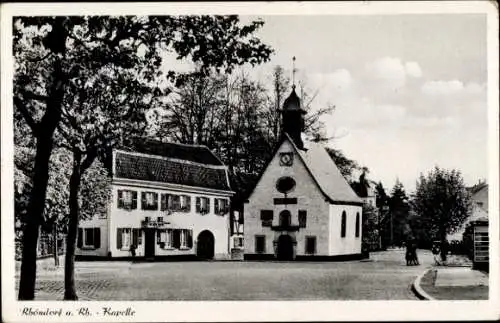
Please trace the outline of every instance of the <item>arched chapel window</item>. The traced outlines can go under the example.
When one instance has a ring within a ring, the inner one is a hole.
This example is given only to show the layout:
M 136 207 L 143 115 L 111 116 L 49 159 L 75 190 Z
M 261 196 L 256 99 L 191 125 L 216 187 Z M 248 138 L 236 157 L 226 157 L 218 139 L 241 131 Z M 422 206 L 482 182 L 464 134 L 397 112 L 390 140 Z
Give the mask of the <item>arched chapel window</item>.
M 356 214 L 356 224 L 355 233 L 355 237 L 359 237 L 360 235 L 360 214 L 358 211 Z
M 291 215 L 290 211 L 286 210 L 283 210 L 280 214 L 279 216 L 280 226 L 285 227 L 287 227 L 291 225 Z
M 347 212 L 343 211 L 341 217 L 341 237 L 345 237 L 346 235 L 346 213 Z

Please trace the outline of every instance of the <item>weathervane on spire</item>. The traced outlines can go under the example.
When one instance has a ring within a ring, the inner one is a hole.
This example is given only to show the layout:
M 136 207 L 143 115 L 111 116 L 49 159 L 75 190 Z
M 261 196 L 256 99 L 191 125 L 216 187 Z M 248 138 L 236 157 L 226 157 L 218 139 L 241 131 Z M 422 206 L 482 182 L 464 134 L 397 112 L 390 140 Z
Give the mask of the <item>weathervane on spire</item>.
M 295 89 L 295 75 L 296 71 L 295 64 L 296 57 L 294 55 L 292 59 L 293 63 L 292 61 L 293 66 L 292 73 L 292 88 Z

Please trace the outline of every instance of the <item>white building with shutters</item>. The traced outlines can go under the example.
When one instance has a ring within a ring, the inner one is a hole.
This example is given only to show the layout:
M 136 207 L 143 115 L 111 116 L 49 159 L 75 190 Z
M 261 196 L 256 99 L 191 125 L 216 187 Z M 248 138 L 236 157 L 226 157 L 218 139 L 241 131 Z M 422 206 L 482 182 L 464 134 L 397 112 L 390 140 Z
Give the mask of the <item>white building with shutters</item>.
M 113 166 L 112 197 L 106 214 L 97 215 L 92 219 L 81 222 L 78 235 L 76 255 L 80 257 L 91 256 L 116 258 L 131 257 L 155 258 L 162 257 L 221 259 L 230 258 L 230 231 L 229 202 L 233 193 L 230 187 L 227 168 L 206 146 L 184 145 L 148 141 L 136 146 L 133 151 L 118 150 L 113 152 Z

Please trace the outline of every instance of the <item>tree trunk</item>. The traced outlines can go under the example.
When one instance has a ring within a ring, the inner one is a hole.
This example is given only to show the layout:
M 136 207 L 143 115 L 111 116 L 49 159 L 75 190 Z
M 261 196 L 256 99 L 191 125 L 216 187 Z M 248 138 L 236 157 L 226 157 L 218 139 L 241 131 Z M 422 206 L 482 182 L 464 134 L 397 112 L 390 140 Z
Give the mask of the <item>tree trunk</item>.
M 33 300 L 34 296 L 36 276 L 37 242 L 38 242 L 39 228 L 43 220 L 43 216 L 46 193 L 49 175 L 49 163 L 51 154 L 53 147 L 53 134 L 61 116 L 60 108 L 62 101 L 63 92 L 60 83 L 56 81 L 53 85 L 51 91 L 54 95 L 49 101 L 47 105 L 47 111 L 44 115 L 39 125 L 37 136 L 36 150 L 33 181 L 33 186 L 28 207 L 28 212 L 23 232 L 23 241 L 22 260 L 20 276 L 20 282 L 18 300 Z M 56 59 L 54 74 L 55 77 L 60 74 L 60 65 Z
M 58 224 L 54 223 L 53 228 L 53 247 L 54 259 L 54 263 L 55 267 L 58 267 L 59 265 L 58 245 L 57 226 L 57 225 Z
M 48 169 L 50 157 L 53 146 L 53 134 L 61 118 L 61 108 L 64 96 L 65 82 L 65 76 L 63 71 L 60 57 L 56 56 L 53 64 L 52 79 L 48 92 L 49 97 L 45 113 L 37 127 L 35 134 L 37 139 L 33 181 L 33 187 L 31 192 L 25 226 L 23 232 L 23 244 L 22 259 L 18 300 L 33 300 L 36 280 L 36 270 L 37 246 L 40 224 L 42 223 L 48 178 Z M 65 17 L 58 17 L 53 25 L 50 33 L 46 36 L 45 45 L 54 53 L 58 53 L 64 55 L 66 43 L 67 33 L 63 24 Z
M 73 164 L 72 173 L 70 179 L 69 213 L 69 218 L 67 239 L 65 261 L 65 281 L 64 285 L 65 287 L 64 300 L 78 300 L 76 292 L 75 284 L 74 269 L 75 253 L 77 238 L 79 210 L 78 197 L 78 193 L 81 181 L 80 164 L 81 164 L 82 152 L 76 147 L 73 152 Z
M 440 250 L 441 256 L 442 261 L 445 262 L 447 259 L 448 247 L 447 249 L 446 231 L 442 229 L 441 230 L 441 235 L 440 233 L 441 241 L 441 246 Z

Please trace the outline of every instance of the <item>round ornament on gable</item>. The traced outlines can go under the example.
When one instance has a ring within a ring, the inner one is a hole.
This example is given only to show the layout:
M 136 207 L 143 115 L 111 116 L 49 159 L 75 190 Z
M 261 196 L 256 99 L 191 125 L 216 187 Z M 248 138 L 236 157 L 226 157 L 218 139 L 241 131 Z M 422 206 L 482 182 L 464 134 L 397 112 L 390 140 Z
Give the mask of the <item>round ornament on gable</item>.
M 282 177 L 277 180 L 276 187 L 277 190 L 282 193 L 287 193 L 291 191 L 295 188 L 296 184 L 295 180 L 291 177 Z

